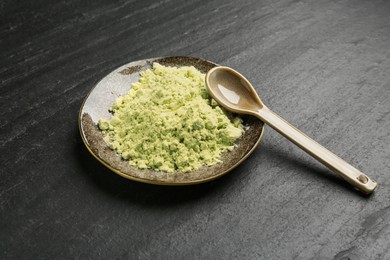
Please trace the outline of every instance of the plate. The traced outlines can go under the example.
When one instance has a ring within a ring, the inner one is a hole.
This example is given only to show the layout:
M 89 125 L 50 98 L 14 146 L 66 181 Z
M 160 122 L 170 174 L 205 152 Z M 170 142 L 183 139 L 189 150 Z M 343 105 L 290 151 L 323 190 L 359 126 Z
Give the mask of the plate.
M 160 63 L 165 66 L 193 66 L 204 74 L 218 64 L 200 58 L 181 56 L 174 57 L 165 57 L 153 58 L 131 62 L 116 69 L 99 81 L 92 89 L 86 97 L 80 109 L 78 121 L 80 133 L 83 141 L 89 152 L 100 162 L 114 172 L 123 177 L 133 180 L 146 183 L 164 185 L 181 185 L 194 184 L 206 182 L 222 176 L 241 164 L 256 148 L 260 143 L 264 129 L 263 122 L 256 118 L 251 116 L 241 116 L 247 129 L 244 133 L 243 136 L 236 140 L 237 147 L 230 152 L 224 153 L 221 158 L 222 162 L 211 166 L 204 166 L 196 170 L 190 172 L 184 173 L 177 172 L 173 173 L 169 173 L 147 169 L 142 169 L 132 166 L 113 150 L 109 148 L 104 140 L 101 131 L 97 128 L 97 123 L 100 118 L 110 118 L 112 115 L 108 110 L 119 96 L 125 95 L 131 89 L 131 84 L 138 81 L 140 77 L 139 73 L 144 70 L 151 69 L 154 62 Z

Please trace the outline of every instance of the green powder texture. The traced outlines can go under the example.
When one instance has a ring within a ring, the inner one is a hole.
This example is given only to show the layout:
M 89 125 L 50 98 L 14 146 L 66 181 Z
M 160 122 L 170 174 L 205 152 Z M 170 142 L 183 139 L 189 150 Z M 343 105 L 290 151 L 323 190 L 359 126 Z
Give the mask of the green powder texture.
M 208 94 L 205 87 L 205 75 L 193 67 L 166 67 L 154 62 L 153 69 L 140 72 L 141 77 L 139 81 L 133 84 L 127 95 L 118 98 L 110 110 L 113 114 L 110 120 L 100 119 L 98 124 L 108 145 L 119 153 L 124 160 L 128 160 L 131 165 L 141 168 L 150 168 L 157 171 L 174 172 L 186 172 L 198 169 L 202 166 L 209 166 L 220 162 L 221 154 L 234 149 L 234 141 L 242 135 L 243 131 L 242 120 L 238 117 L 234 117 L 218 105 Z

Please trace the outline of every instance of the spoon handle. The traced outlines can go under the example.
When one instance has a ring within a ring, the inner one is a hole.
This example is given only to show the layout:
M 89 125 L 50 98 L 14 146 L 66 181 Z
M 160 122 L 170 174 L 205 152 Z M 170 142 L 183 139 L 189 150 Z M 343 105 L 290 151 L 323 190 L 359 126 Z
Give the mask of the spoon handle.
M 370 178 L 348 163 L 306 135 L 273 112 L 265 106 L 258 111 L 258 117 L 264 122 L 273 128 L 288 139 L 294 143 L 306 152 L 326 166 L 331 170 L 338 174 L 351 184 L 363 192 L 367 194 L 371 193 L 376 188 L 377 184 L 374 180 Z

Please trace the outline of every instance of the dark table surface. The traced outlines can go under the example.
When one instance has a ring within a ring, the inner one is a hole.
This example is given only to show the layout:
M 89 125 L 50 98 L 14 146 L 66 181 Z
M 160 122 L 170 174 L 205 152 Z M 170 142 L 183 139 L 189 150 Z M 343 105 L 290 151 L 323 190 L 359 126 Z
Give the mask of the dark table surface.
M 68 258 L 193 259 L 310 259 L 390 259 L 390 138 L 390 2 L 377 0 L 313 1 L 177 1 L 20 1 L 2 0 L 0 4 L 0 77 L 1 134 L 0 219 L 0 259 Z M 251 81 L 269 107 L 319 142 L 379 182 L 375 193 L 367 197 L 354 190 L 351 186 L 268 127 L 260 146 L 248 160 L 223 178 L 202 185 L 181 187 L 156 186 L 138 183 L 120 177 L 99 164 L 88 152 L 81 141 L 77 123 L 78 111 L 86 94 L 105 75 L 121 65 L 134 60 L 169 55 L 187 55 L 205 58 L 237 69 Z

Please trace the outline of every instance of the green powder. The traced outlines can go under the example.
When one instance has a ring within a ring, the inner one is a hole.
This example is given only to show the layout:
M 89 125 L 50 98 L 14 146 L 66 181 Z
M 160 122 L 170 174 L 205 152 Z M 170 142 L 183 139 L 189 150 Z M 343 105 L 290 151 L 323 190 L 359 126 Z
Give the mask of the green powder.
M 200 72 L 193 67 L 166 67 L 154 62 L 153 69 L 140 72 L 141 77 L 139 81 L 133 84 L 127 95 L 119 97 L 110 110 L 114 114 L 110 120 L 100 119 L 98 125 L 111 149 L 115 150 L 132 165 L 141 168 L 150 168 L 157 171 L 174 172 L 187 172 L 205 165 L 209 166 L 219 162 L 222 153 L 234 149 L 234 141 L 243 134 L 242 120 L 223 110 L 208 94 L 205 87 L 205 75 Z

